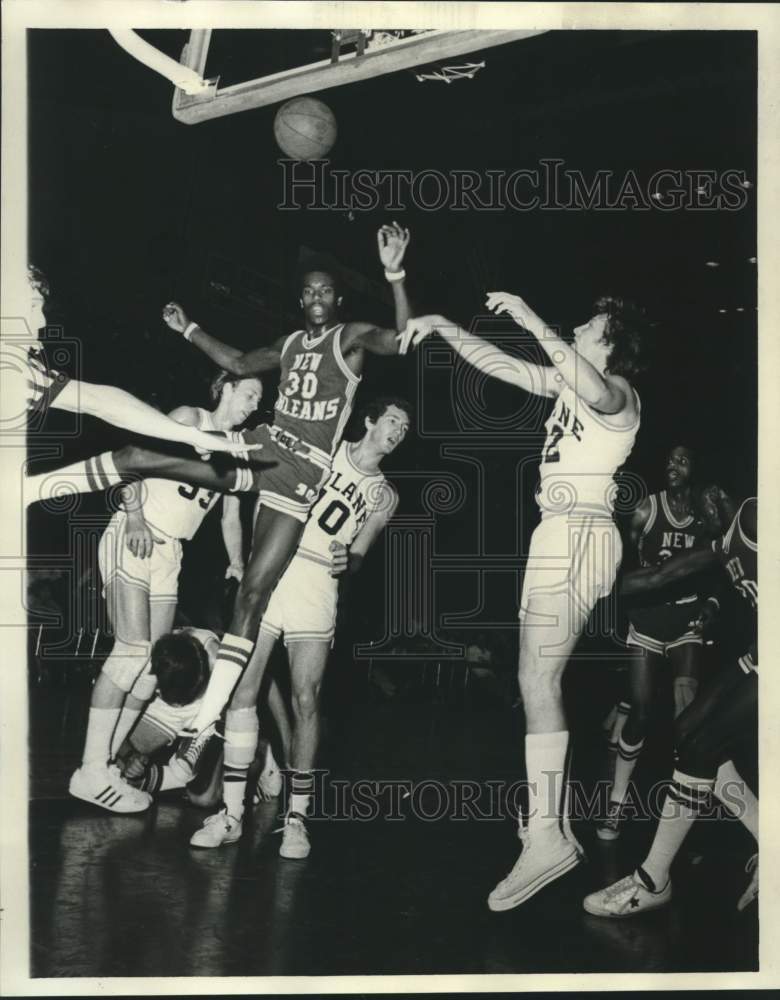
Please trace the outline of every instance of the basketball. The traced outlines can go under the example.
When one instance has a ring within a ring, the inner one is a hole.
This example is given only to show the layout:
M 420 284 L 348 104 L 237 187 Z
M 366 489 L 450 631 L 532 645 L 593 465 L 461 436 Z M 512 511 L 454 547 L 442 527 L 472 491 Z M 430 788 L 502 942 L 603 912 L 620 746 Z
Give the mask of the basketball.
M 337 123 L 332 111 L 327 105 L 311 97 L 300 97 L 286 102 L 277 112 L 274 122 L 274 133 L 278 146 L 288 156 L 297 160 L 306 160 L 319 159 L 327 154 L 335 142 L 337 135 Z

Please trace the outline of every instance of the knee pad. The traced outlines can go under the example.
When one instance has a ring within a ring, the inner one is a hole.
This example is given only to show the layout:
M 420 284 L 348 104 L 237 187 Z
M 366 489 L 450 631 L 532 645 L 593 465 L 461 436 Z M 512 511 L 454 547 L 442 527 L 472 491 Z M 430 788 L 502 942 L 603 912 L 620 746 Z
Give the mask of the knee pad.
M 111 653 L 102 668 L 103 673 L 119 688 L 128 694 L 148 664 L 151 654 L 151 642 L 139 642 L 130 644 L 117 640 Z

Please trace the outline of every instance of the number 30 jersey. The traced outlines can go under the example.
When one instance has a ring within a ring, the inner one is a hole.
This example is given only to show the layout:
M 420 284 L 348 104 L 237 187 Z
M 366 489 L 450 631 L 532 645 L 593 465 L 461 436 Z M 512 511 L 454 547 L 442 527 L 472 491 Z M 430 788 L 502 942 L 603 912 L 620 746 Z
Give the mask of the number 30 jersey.
M 611 517 L 616 489 L 613 476 L 630 455 L 640 425 L 639 400 L 637 395 L 637 418 L 628 427 L 614 427 L 567 386 L 559 393 L 552 412 L 545 425 L 547 432 L 540 465 L 540 475 L 536 498 L 543 517 L 558 514 L 582 514 Z
M 365 472 L 354 463 L 350 455 L 351 443 L 343 442 L 336 452 L 329 477 L 312 509 L 295 555 L 330 567 L 331 559 L 330 545 L 334 540 L 348 547 L 352 543 L 370 514 L 381 510 L 391 514 L 396 502 L 396 494 L 381 472 Z
M 281 350 L 281 376 L 275 408 L 274 425 L 299 437 L 324 462 L 329 463 L 340 441 L 351 410 L 354 397 L 360 378 L 350 370 L 343 357 L 340 344 L 344 323 L 321 332 L 317 338 L 302 330 L 296 331 L 287 338 Z
M 182 539 L 191 539 L 200 526 L 206 514 L 221 499 L 222 493 L 190 485 L 161 479 L 150 478 L 142 481 L 143 497 L 143 513 L 148 524 L 172 537 Z M 216 430 L 210 411 L 198 408 L 198 428 L 205 431 Z

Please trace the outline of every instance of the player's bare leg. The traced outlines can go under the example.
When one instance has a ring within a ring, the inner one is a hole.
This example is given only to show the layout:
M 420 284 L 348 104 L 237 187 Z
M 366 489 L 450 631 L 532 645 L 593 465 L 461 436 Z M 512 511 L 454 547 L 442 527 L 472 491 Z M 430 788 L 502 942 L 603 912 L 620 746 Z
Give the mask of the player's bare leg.
M 292 774 L 289 800 L 285 818 L 280 856 L 287 858 L 303 858 L 309 855 L 310 846 L 304 820 L 309 810 L 314 789 L 314 765 L 320 737 L 320 689 L 330 650 L 330 643 L 321 641 L 296 641 L 289 644 L 289 652 L 292 690 L 293 726 L 291 753 Z
M 669 650 L 669 657 L 674 673 L 673 691 L 674 697 L 674 714 L 676 719 L 692 703 L 697 694 L 701 660 L 701 646 L 692 642 Z
M 581 860 L 578 846 L 569 831 L 566 789 L 566 769 L 569 739 L 561 692 L 562 676 L 568 660 L 577 643 L 584 621 L 579 613 L 572 615 L 572 599 L 567 591 L 531 595 L 526 607 L 520 642 L 519 683 L 526 719 L 526 735 L 525 742 L 529 803 L 527 827 L 521 833 L 524 844 L 519 860 L 507 877 L 500 882 L 489 896 L 488 905 L 494 911 L 506 910 L 519 905 L 546 885 L 575 866 Z
M 282 774 L 273 753 L 271 739 L 266 739 L 259 744 L 259 755 L 261 762 L 261 768 L 257 778 L 253 800 L 254 804 L 270 801 L 280 795 L 283 785 Z M 284 768 L 290 769 L 291 724 L 287 704 L 276 682 L 273 678 L 268 686 L 266 702 L 277 731 L 282 750 L 281 758 Z
M 660 671 L 666 666 L 662 657 L 648 650 L 632 646 L 632 655 L 629 665 L 628 679 L 630 710 L 617 741 L 615 761 L 606 819 L 597 829 L 599 840 L 610 841 L 617 839 L 619 835 L 621 809 L 628 793 L 632 775 L 643 748 L 650 715 L 654 703 L 656 682 Z
M 291 762 L 292 730 L 288 704 L 275 680 L 272 680 L 268 688 L 267 705 L 276 726 L 283 753 L 282 756 L 284 767 L 288 769 L 292 766 Z
M 146 666 L 126 697 L 111 743 L 111 758 L 115 757 L 119 749 L 130 734 L 144 709 L 154 695 L 155 678 L 150 675 L 151 660 L 148 660 Z M 150 601 L 149 634 L 150 648 L 158 639 L 172 630 L 176 612 L 177 601 Z
M 107 604 L 115 635 L 114 645 L 93 688 L 82 764 L 71 777 L 69 789 L 71 794 L 112 811 L 123 812 L 143 812 L 151 803 L 151 797 L 127 784 L 115 769 L 109 767 L 112 740 L 126 696 L 141 676 L 151 654 L 149 594 L 146 590 L 115 577 L 106 587 Z

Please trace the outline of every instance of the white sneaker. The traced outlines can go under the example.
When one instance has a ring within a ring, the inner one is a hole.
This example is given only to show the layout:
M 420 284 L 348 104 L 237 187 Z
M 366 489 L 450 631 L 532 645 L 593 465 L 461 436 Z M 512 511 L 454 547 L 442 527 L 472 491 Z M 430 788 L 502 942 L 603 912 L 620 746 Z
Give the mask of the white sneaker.
M 581 844 L 574 834 L 568 822 L 563 824 L 562 831 L 563 835 L 567 841 L 571 844 L 579 856 L 581 861 L 586 861 L 587 859 L 585 851 Z M 521 818 L 519 823 L 517 837 L 524 845 L 528 839 L 528 831 Z
M 69 785 L 69 793 L 73 796 L 116 813 L 137 813 L 148 809 L 152 802 L 152 797 L 147 793 L 135 788 L 123 779 L 115 765 L 98 767 L 80 767 L 72 774 Z
M 282 842 L 279 852 L 281 857 L 289 859 L 299 859 L 306 858 L 310 852 L 310 843 L 303 819 L 298 814 L 290 813 L 285 817 Z
M 561 834 L 542 837 L 522 833 L 523 849 L 518 860 L 511 871 L 495 888 L 488 897 L 488 907 L 495 912 L 505 911 L 520 905 L 550 883 L 576 866 L 581 859 L 576 847 Z
M 746 908 L 753 900 L 757 898 L 759 889 L 758 882 L 758 855 L 756 852 L 749 860 L 746 865 L 745 870 L 747 873 L 752 875 L 751 879 L 745 891 L 738 901 L 737 908 L 740 912 Z
M 194 833 L 190 839 L 190 846 L 201 848 L 213 848 L 234 843 L 239 840 L 242 834 L 242 822 L 229 815 L 225 807 L 221 811 L 206 818 L 201 828 Z
M 647 887 L 636 871 L 610 886 L 586 897 L 583 902 L 584 910 L 593 915 L 611 918 L 625 918 L 658 908 L 669 903 L 672 897 L 671 881 L 669 879 L 664 888 L 654 892 Z
M 273 756 L 269 742 L 266 746 L 265 762 L 262 771 L 257 779 L 254 800 L 254 804 L 264 801 L 268 801 L 280 795 L 282 788 L 282 775 Z

